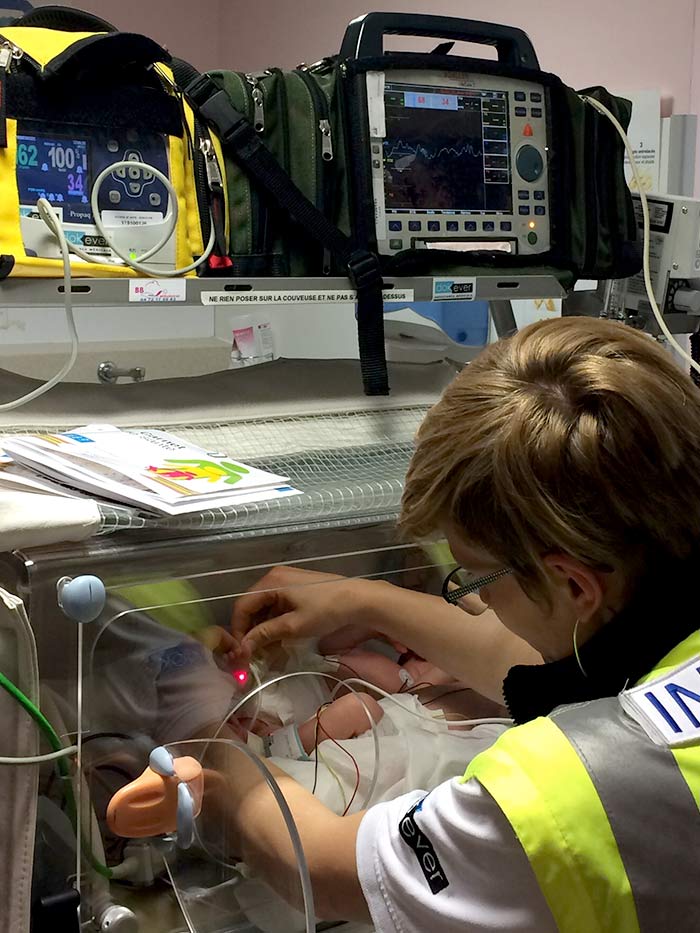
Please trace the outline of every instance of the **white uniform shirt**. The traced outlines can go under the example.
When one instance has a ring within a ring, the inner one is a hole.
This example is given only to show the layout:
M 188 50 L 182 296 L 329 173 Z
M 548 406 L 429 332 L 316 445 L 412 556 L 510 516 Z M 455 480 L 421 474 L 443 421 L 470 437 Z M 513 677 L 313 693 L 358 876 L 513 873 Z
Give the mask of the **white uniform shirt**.
M 361 822 L 357 843 L 357 861 L 359 878 L 377 933 L 482 933 L 486 931 L 507 931 L 513 933 L 556 933 L 557 928 L 522 846 L 496 802 L 474 778 L 464 784 L 455 779 L 441 785 L 429 794 L 417 791 L 371 808 Z

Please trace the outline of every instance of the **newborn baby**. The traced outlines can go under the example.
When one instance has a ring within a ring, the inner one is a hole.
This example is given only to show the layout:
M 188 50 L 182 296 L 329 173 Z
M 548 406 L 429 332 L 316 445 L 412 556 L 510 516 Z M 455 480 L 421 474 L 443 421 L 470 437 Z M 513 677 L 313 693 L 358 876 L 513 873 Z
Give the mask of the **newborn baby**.
M 338 697 L 320 706 L 314 715 L 302 722 L 285 725 L 274 715 L 274 704 L 253 718 L 243 717 L 238 720 L 239 725 L 269 739 L 264 745 L 271 756 L 287 758 L 305 758 L 324 740 L 346 740 L 359 737 L 371 730 L 369 716 L 378 727 L 387 715 L 393 727 L 400 728 L 405 719 L 402 710 L 415 714 L 414 729 L 420 729 L 424 723 L 443 723 L 448 730 L 469 728 L 458 723 L 467 719 L 504 716 L 504 710 L 460 684 L 452 677 L 428 662 L 407 653 L 400 663 L 381 653 L 363 647 L 325 657 L 328 672 L 342 680 L 349 680 L 356 693 L 341 686 Z M 352 681 L 364 681 L 394 695 L 392 699 L 378 699 L 364 686 Z M 385 723 L 380 733 L 391 734 L 394 730 Z M 454 727 L 450 725 L 450 719 L 458 721 Z M 433 710 L 435 715 L 426 714 L 426 710 Z
M 229 720 L 220 737 L 235 734 L 288 773 L 337 813 L 352 813 L 419 787 L 430 789 L 448 778 L 462 774 L 471 758 L 492 744 L 506 726 L 495 724 L 465 727 L 450 721 L 503 715 L 503 711 L 427 662 L 404 651 L 371 642 L 362 647 L 346 649 L 341 642 L 323 644 L 332 654 L 321 657 L 313 644 L 291 644 L 262 652 L 251 667 L 263 683 L 289 671 L 314 671 L 329 674 L 343 682 L 358 677 L 391 695 L 377 700 L 370 688 L 352 684 L 358 695 L 341 686 L 336 699 L 332 695 L 337 683 L 322 677 L 291 677 L 265 689 L 244 706 L 243 714 Z M 176 798 L 156 791 L 162 780 L 148 768 L 143 775 L 113 796 L 108 817 L 112 830 L 119 835 L 140 835 L 132 829 L 120 832 L 116 825 L 133 826 L 132 808 L 150 835 L 172 831 L 176 825 Z M 294 933 L 306 929 L 301 915 L 285 906 L 267 885 L 251 877 L 235 886 L 237 906 L 263 933 Z M 233 684 L 245 679 L 233 658 L 230 634 L 213 626 L 197 638 L 218 658 L 210 676 L 223 675 Z M 156 814 L 144 821 L 143 800 L 146 784 Z M 378 735 L 378 757 L 368 715 L 372 716 Z M 222 719 L 197 733 L 212 736 Z M 216 869 L 217 852 L 212 848 L 212 865 Z M 229 766 L 235 769 L 235 754 Z

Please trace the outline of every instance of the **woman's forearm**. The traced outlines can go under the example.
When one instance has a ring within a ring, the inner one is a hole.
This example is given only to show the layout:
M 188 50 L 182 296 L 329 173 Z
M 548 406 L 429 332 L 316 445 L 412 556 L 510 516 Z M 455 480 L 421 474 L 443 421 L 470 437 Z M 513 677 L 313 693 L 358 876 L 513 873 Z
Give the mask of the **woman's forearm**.
M 389 638 L 405 644 L 414 652 L 469 686 L 479 693 L 499 703 L 503 703 L 502 684 L 508 670 L 516 664 L 540 664 L 543 659 L 532 647 L 504 627 L 496 615 L 489 609 L 476 616 L 448 604 L 442 598 L 419 593 L 383 582 L 373 582 L 359 590 L 355 616 L 356 620 L 377 629 Z
M 292 906 L 301 909 L 302 901 L 297 861 L 288 830 L 280 809 L 259 769 L 246 755 L 229 745 L 215 743 L 210 746 L 208 768 L 205 778 L 205 808 L 215 837 L 223 833 L 231 848 L 229 856 L 242 858 L 250 868 Z M 270 762 L 265 762 L 280 787 L 299 831 L 312 882 L 315 905 L 319 919 L 368 921 L 369 915 L 357 876 L 355 849 L 357 833 L 362 814 L 344 817 L 334 814 L 289 776 Z

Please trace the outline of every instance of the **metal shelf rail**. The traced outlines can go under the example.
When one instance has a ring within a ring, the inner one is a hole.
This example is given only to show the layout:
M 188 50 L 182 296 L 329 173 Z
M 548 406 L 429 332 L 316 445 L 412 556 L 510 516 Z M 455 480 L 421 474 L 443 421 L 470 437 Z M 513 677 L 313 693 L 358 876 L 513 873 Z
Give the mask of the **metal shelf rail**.
M 302 303 L 304 292 L 310 293 L 310 302 L 324 301 L 323 292 L 332 295 L 347 294 L 346 301 L 353 301 L 352 287 L 348 279 L 336 277 L 310 278 L 192 278 L 160 281 L 180 282 L 179 296 L 170 303 L 194 305 L 201 304 L 227 305 L 263 303 L 243 300 L 242 295 L 257 296 L 267 302 L 273 293 L 282 299 L 287 294 L 294 294 L 293 303 Z M 521 276 L 506 273 L 474 276 L 474 299 L 486 301 L 565 297 L 566 291 L 552 270 L 550 275 L 546 273 Z M 151 280 L 130 277 L 109 279 L 74 278 L 71 291 L 74 307 L 114 307 L 137 301 L 149 301 L 149 295 L 133 293 L 134 286 Z M 38 307 L 52 307 L 62 304 L 64 291 L 62 279 L 9 279 L 0 282 L 0 301 L 5 308 Z M 414 301 L 433 301 L 434 277 L 402 277 L 394 279 L 386 278 L 386 298 L 391 301 L 391 291 L 412 292 Z M 287 303 L 282 300 L 273 303 Z

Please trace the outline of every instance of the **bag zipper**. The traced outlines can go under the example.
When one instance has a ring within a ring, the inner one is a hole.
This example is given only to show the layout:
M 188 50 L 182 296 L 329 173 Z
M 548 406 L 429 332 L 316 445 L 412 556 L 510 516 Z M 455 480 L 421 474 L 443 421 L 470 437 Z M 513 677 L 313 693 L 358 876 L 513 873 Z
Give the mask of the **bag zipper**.
M 0 52 L 9 52 L 9 56 L 2 54 L 0 62 L 0 66 L 3 70 L 8 71 L 12 70 L 12 65 L 24 60 L 28 62 L 39 71 L 43 70 L 40 64 L 30 55 L 0 34 Z
M 271 67 L 264 73 L 268 76 L 277 78 L 279 116 L 282 129 L 282 160 L 285 171 L 290 175 L 290 142 L 288 98 L 284 72 L 279 68 L 275 67 Z
M 245 79 L 250 88 L 250 94 L 253 106 L 253 123 L 256 132 L 263 134 L 265 128 L 264 95 L 259 80 L 259 76 L 254 73 L 245 73 Z
M 194 164 L 195 168 L 195 185 L 203 239 L 205 246 L 209 240 L 213 222 L 215 239 L 212 256 L 219 258 L 220 262 L 216 264 L 216 268 L 229 265 L 228 254 L 228 245 L 226 241 L 225 210 L 225 197 L 223 185 L 223 178 L 214 147 L 208 129 L 195 118 L 195 131 L 198 143 Z
M 311 99 L 318 127 L 316 169 L 316 205 L 321 212 L 325 213 L 330 204 L 330 173 L 328 164 L 334 159 L 332 132 L 330 120 L 329 105 L 326 97 L 311 74 L 308 66 L 301 64 L 295 71 L 306 87 Z M 322 272 L 326 275 L 330 274 L 332 259 L 330 251 L 324 247 L 322 257 Z
M 0 45 L 0 68 L 5 72 L 9 71 L 13 62 L 21 60 L 24 56 L 24 52 L 16 46 L 5 39 Z
M 0 41 L 0 148 L 7 148 L 8 139 L 7 136 L 7 117 L 6 100 L 7 96 L 6 83 L 7 77 L 11 70 L 13 65 L 21 60 L 24 56 L 24 52 L 16 46 L 7 40 Z
M 208 240 L 211 232 L 211 222 L 208 199 L 209 188 L 206 167 L 206 158 L 202 147 L 204 142 L 208 137 L 208 131 L 195 114 L 194 121 L 194 129 L 195 137 L 200 142 L 193 157 L 195 188 L 203 240 L 205 244 Z
M 334 156 L 331 124 L 330 122 L 328 101 L 311 74 L 308 66 L 301 64 L 296 70 L 306 86 L 312 99 L 317 119 L 321 145 L 321 158 L 327 162 L 332 161 Z
M 221 170 L 211 138 L 208 133 L 200 139 L 199 147 L 204 157 L 207 182 L 211 200 L 211 215 L 214 226 L 216 254 L 223 258 L 228 257 L 228 252 L 226 240 L 225 213 L 225 198 L 223 177 Z
M 241 169 L 244 181 L 248 186 L 250 204 L 251 250 L 251 254 L 257 254 L 261 252 L 260 245 L 258 241 L 260 235 L 259 231 L 260 211 L 261 208 L 259 196 L 254 184 L 248 177 Z M 251 86 L 245 77 L 238 72 L 233 72 L 240 83 L 243 91 L 246 102 L 246 111 L 244 115 L 249 119 L 253 106 L 252 90 Z

